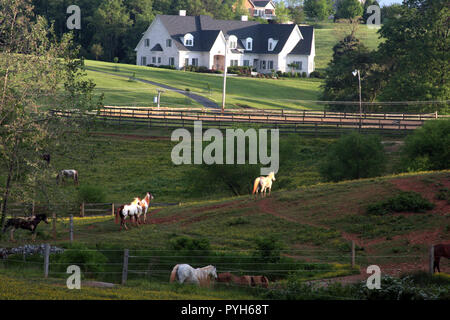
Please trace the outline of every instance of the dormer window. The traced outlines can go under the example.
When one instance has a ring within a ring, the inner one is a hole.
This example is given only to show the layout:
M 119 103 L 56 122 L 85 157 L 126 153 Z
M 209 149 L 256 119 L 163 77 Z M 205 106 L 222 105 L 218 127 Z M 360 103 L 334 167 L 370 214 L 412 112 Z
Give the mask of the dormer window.
M 246 39 L 246 50 L 247 50 L 251 51 L 253 46 L 253 39 L 249 37 L 249 38 Z
M 237 37 L 232 35 L 232 36 L 229 37 L 229 45 L 230 49 L 236 49 L 237 47 Z
M 274 38 L 269 38 L 268 41 L 268 51 L 273 51 L 275 47 L 277 44 L 278 40 L 272 39 Z
M 194 38 L 192 34 L 189 33 L 184 36 L 184 45 L 187 46 L 193 46 L 194 40 Z
M 146 38 L 148 39 L 145 39 L 145 45 L 144 43 L 145 47 L 149 47 L 150 45 L 150 39 Z

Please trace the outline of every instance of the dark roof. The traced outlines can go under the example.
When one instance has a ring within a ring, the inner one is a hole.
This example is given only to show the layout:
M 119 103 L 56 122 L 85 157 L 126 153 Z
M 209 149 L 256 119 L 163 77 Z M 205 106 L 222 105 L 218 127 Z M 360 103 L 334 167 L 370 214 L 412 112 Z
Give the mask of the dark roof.
M 281 51 L 295 26 L 294 24 L 260 24 L 255 21 L 223 20 L 217 20 L 205 15 L 196 16 L 158 15 L 164 25 L 173 39 L 176 45 L 179 50 L 198 51 L 209 51 L 217 38 L 221 30 L 225 36 L 234 35 L 238 38 L 238 48 L 243 48 L 241 41 L 249 37 L 253 38 L 253 50 L 249 51 L 245 50 L 247 52 L 276 54 Z M 185 47 L 182 41 L 182 39 L 186 33 L 191 33 L 194 37 L 194 45 L 191 47 Z M 279 41 L 273 51 L 268 51 L 268 41 L 269 37 Z
M 159 43 L 155 45 L 151 50 L 152 51 L 163 51 L 162 47 Z
M 289 54 L 304 55 L 310 55 L 311 53 L 313 37 L 313 27 L 311 26 L 299 26 L 301 32 L 303 37 Z
M 269 3 L 272 1 L 260 0 L 261 1 L 255 0 L 254 0 L 252 1 L 256 8 L 257 7 L 264 7 Z

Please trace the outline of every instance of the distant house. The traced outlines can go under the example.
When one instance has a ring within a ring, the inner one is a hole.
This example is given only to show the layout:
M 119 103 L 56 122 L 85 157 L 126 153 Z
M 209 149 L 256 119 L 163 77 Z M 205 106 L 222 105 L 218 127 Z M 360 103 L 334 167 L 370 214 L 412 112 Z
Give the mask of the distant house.
M 274 2 L 273 1 L 261 0 L 247 0 L 247 1 L 250 5 L 249 12 L 250 16 L 263 18 L 264 19 L 271 20 L 275 18 L 276 17 L 275 6 Z
M 188 65 L 203 66 L 209 69 L 224 70 L 225 62 L 225 39 L 228 39 L 227 66 L 251 66 L 261 73 L 268 73 L 272 70 L 286 72 L 305 72 L 309 75 L 314 69 L 315 46 L 314 41 L 314 29 L 310 26 L 300 26 L 293 24 L 261 24 L 254 21 L 216 20 L 206 15 L 196 16 L 186 16 L 184 11 L 180 11 L 180 15 L 157 15 L 142 37 L 135 49 L 137 56 L 136 65 L 172 65 L 179 70 Z M 292 63 L 297 67 L 291 70 Z

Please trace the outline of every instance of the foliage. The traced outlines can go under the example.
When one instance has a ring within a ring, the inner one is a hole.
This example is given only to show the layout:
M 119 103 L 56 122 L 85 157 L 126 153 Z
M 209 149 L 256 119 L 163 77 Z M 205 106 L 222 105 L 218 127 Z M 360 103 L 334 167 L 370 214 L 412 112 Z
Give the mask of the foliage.
M 256 250 L 253 254 L 256 258 L 266 263 L 274 263 L 280 261 L 281 257 L 281 250 L 285 247 L 275 236 L 271 235 L 266 237 L 260 237 L 255 239 L 256 246 Z
M 402 161 L 401 165 L 403 170 L 412 171 L 437 170 L 448 169 L 450 168 L 450 150 L 448 146 L 450 145 L 450 121 L 446 120 L 432 120 L 426 122 L 422 127 L 416 130 L 406 138 L 404 147 L 402 150 Z
M 332 2 L 329 0 L 305 0 L 304 3 L 304 10 L 306 14 L 309 18 L 315 19 L 319 21 L 322 21 L 328 18 L 328 17 L 332 12 Z
M 342 0 L 337 3 L 337 6 L 335 18 L 338 19 L 349 19 L 357 17 L 362 16 L 363 12 L 363 8 L 359 0 Z
M 172 249 L 180 251 L 184 251 L 185 250 L 190 251 L 194 251 L 194 254 L 201 255 L 207 254 L 210 249 L 210 244 L 208 239 L 204 238 L 199 239 L 187 237 L 185 236 L 181 236 L 170 240 L 170 245 Z M 197 252 L 201 250 L 201 253 Z
M 410 191 L 412 192 L 402 192 L 395 196 L 391 197 L 384 201 L 379 202 L 368 205 L 367 210 L 368 214 L 382 215 L 387 214 L 391 212 L 425 212 L 426 210 L 430 210 L 434 208 L 434 204 L 424 198 L 420 194 Z
M 105 202 L 106 196 L 104 189 L 99 186 L 93 185 L 83 185 L 79 187 L 78 192 L 78 198 L 80 202 L 93 203 L 101 203 Z
M 384 150 L 379 137 L 371 135 L 362 135 L 354 132 L 341 137 L 336 143 L 331 146 L 325 160 L 321 163 L 320 171 L 323 177 L 329 181 L 338 181 L 348 179 L 357 179 L 378 176 L 382 174 L 385 166 L 385 157 Z
M 78 265 L 81 269 L 82 273 L 99 273 L 104 271 L 104 264 L 108 262 L 108 259 L 100 252 L 96 250 L 91 250 L 83 244 L 74 243 L 61 254 L 54 257 L 51 262 L 55 263 L 56 268 L 60 271 L 65 272 L 69 265 Z
M 379 45 L 380 63 L 386 66 L 387 72 L 383 73 L 385 83 L 379 98 L 383 101 L 417 101 L 448 100 L 450 96 L 449 77 L 449 64 L 450 56 L 448 31 L 448 18 L 450 9 L 446 0 L 408 0 L 403 3 L 397 18 L 386 20 L 378 33 L 386 40 Z M 424 105 L 417 111 L 422 112 L 436 111 L 448 112 L 448 104 Z

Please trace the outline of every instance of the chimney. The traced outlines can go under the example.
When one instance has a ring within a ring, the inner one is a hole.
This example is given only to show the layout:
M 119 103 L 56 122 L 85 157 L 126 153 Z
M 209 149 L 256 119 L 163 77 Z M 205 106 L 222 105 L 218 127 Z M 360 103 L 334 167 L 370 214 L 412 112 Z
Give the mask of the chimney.
M 186 10 L 179 10 L 179 16 L 186 16 Z
M 246 15 L 242 15 L 241 17 L 241 21 L 248 21 L 248 16 Z

